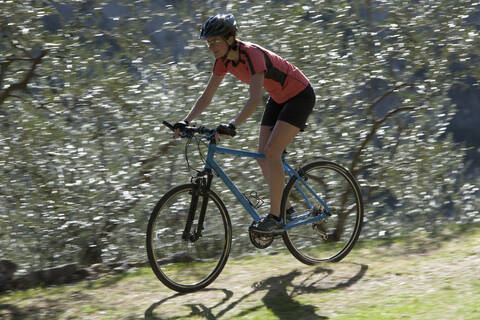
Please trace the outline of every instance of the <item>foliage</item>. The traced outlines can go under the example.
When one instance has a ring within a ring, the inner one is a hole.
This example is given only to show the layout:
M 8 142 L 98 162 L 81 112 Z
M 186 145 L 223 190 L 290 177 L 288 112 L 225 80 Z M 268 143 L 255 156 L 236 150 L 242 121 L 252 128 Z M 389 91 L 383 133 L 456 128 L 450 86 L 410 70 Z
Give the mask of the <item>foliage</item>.
M 188 181 L 182 156 L 183 143 L 171 140 L 169 134 L 160 124 L 163 119 L 175 121 L 186 114 L 203 88 L 212 69 L 213 61 L 203 43 L 197 40 L 198 27 L 206 17 L 220 11 L 232 11 L 240 22 L 240 39 L 257 43 L 276 52 L 298 66 L 310 79 L 317 93 L 318 102 L 308 130 L 292 146 L 289 156 L 298 163 L 323 155 L 351 167 L 361 181 L 367 203 L 367 221 L 364 237 L 407 232 L 420 228 L 432 232 L 446 220 L 467 223 L 478 220 L 478 187 L 462 177 L 464 150 L 444 133 L 455 111 L 447 92 L 452 86 L 480 76 L 471 63 L 479 54 L 478 25 L 479 3 L 474 1 L 333 1 L 208 1 L 208 6 L 196 1 L 66 1 L 59 3 L 32 1 L 0 1 L 0 122 L 0 163 L 3 169 L 0 184 L 0 257 L 14 260 L 26 268 L 46 266 L 74 260 L 87 264 L 99 261 L 144 260 L 144 231 L 149 213 L 160 196 L 173 185 Z M 202 124 L 213 126 L 234 117 L 246 99 L 249 89 L 228 75 L 211 106 L 199 120 Z M 224 160 L 232 177 L 248 177 L 241 184 L 245 191 L 253 189 L 268 198 L 256 165 L 244 160 Z M 236 227 L 237 251 L 250 250 L 245 232 L 250 220 L 218 182 L 213 187 L 226 201 Z M 241 129 L 238 139 L 222 141 L 225 145 L 255 150 L 257 126 L 262 113 L 260 108 Z

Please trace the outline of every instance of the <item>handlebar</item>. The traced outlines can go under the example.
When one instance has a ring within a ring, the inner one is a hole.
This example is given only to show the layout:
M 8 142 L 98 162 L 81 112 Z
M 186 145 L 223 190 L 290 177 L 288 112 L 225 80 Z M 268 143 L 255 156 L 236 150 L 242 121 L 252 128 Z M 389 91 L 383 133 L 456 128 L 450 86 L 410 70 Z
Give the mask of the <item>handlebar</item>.
M 213 129 L 202 126 L 198 127 L 191 126 L 187 126 L 183 131 L 180 136 L 183 137 L 192 137 L 197 133 L 201 134 L 205 134 L 209 137 L 206 138 L 210 138 L 214 137 L 217 132 L 217 129 Z M 166 126 L 172 131 L 175 131 L 174 126 L 169 122 L 165 120 L 161 122 Z

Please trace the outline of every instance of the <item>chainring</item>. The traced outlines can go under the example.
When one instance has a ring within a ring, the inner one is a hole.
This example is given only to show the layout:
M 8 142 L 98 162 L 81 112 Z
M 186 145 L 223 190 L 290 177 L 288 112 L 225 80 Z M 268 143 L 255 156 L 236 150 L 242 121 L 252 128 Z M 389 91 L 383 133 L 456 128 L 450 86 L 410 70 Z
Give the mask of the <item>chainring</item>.
M 260 249 L 264 249 L 270 246 L 274 239 L 274 235 L 270 236 L 262 234 L 257 233 L 252 230 L 252 226 L 249 229 L 249 237 L 251 242 L 255 247 Z

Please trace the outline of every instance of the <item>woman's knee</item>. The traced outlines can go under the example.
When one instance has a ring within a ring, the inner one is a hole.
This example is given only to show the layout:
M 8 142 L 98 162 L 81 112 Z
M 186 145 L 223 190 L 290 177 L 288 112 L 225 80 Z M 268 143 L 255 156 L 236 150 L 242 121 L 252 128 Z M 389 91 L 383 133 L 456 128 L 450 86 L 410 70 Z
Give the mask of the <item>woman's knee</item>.
M 269 162 L 281 160 L 282 150 L 276 150 L 276 148 L 273 148 L 269 146 L 267 146 L 264 153 L 266 162 Z
M 265 169 L 267 164 L 266 163 L 266 159 L 257 159 L 257 162 L 262 169 Z

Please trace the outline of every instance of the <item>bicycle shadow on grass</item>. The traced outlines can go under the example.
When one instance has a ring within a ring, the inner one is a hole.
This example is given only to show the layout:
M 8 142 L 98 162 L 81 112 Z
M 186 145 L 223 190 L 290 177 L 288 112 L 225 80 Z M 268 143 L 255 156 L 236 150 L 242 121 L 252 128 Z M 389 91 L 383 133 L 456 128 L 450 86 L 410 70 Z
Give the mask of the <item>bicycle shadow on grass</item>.
M 208 306 L 202 303 L 194 303 L 192 295 L 178 294 L 173 295 L 153 304 L 145 311 L 145 320 L 176 319 L 183 319 L 193 317 L 208 319 L 220 319 L 248 298 L 261 292 L 266 291 L 261 299 L 263 304 L 258 303 L 254 306 L 240 311 L 236 314 L 229 314 L 227 318 L 242 318 L 265 307 L 279 319 L 285 320 L 292 319 L 330 319 L 316 313 L 322 309 L 318 306 L 298 302 L 295 298 L 303 295 L 325 293 L 330 291 L 346 289 L 361 280 L 368 270 L 368 266 L 363 264 L 351 264 L 358 269 L 355 274 L 344 277 L 337 277 L 334 270 L 322 267 L 317 267 L 312 270 L 302 272 L 297 269 L 283 275 L 271 277 L 259 282 L 254 283 L 251 291 L 234 300 L 232 291 L 225 289 L 208 288 L 194 294 L 221 292 L 224 296 L 214 306 Z M 187 303 L 176 303 L 190 309 L 190 313 L 177 316 L 170 315 L 166 318 L 154 314 L 155 310 L 167 302 L 172 301 L 180 297 L 187 297 L 191 300 Z

